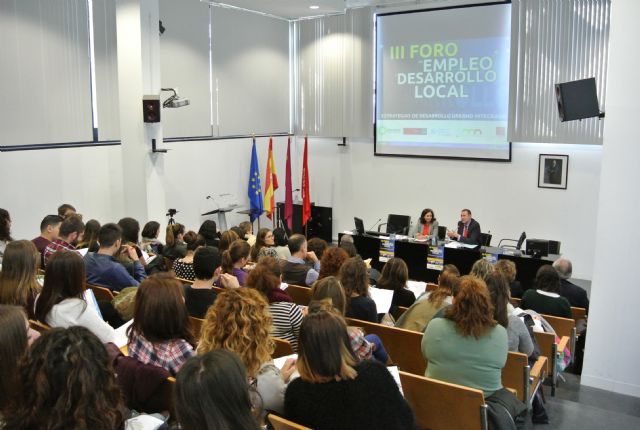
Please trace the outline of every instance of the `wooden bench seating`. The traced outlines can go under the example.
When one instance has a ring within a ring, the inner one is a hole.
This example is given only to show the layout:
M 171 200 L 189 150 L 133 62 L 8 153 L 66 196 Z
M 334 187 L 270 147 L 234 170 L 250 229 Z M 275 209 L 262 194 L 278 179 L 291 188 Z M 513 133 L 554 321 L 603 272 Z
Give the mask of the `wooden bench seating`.
M 311 430 L 310 428 L 300 425 L 281 417 L 274 414 L 269 414 L 267 418 L 274 430 Z
M 509 352 L 505 366 L 502 370 L 502 383 L 504 387 L 516 390 L 516 397 L 528 406 L 528 410 L 532 408 L 532 402 L 535 392 L 539 389 L 540 385 L 544 380 L 546 372 L 546 364 L 547 358 L 541 355 L 531 369 L 528 363 L 528 357 L 524 354 L 516 352 Z
M 577 335 L 576 334 L 576 322 L 572 319 L 564 318 L 547 315 L 542 314 L 541 316 L 547 320 L 547 321 L 553 328 L 559 338 L 567 337 L 569 341 L 568 342 L 568 347 L 571 352 L 572 356 L 571 360 L 573 361 L 573 356 L 575 352 L 575 347 Z M 558 350 L 561 351 L 565 348 Z
M 52 328 L 46 324 L 36 320 L 29 319 L 29 324 L 30 328 L 40 333 L 44 333 Z
M 296 304 L 303 306 L 308 306 L 311 299 L 311 288 L 292 284 L 289 284 L 286 290 L 285 290 Z
M 546 368 L 546 374 L 550 377 L 551 385 L 551 393 L 554 397 L 557 384 L 558 375 L 557 370 L 558 351 L 563 351 L 568 344 L 569 338 L 565 336 L 561 338 L 557 345 L 555 341 L 555 335 L 551 333 L 534 332 L 535 337 L 541 351 L 541 355 L 547 357 Z
M 112 301 L 115 297 L 115 296 L 112 291 L 107 288 L 95 285 L 90 284 L 86 284 L 88 288 L 92 290 L 96 299 L 97 300 L 101 300 Z
M 273 340 L 275 345 L 275 349 L 272 355 L 273 358 L 276 358 L 290 355 L 294 353 L 293 349 L 289 341 L 275 337 L 270 338 Z

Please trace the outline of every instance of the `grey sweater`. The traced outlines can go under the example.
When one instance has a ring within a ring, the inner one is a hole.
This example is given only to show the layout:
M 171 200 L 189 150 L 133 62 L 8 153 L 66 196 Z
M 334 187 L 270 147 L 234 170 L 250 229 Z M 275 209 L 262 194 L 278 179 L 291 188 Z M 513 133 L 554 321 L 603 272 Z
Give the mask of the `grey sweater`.
M 517 316 L 511 313 L 508 318 L 508 326 L 507 330 L 508 338 L 508 350 L 511 351 L 523 353 L 529 356 L 533 352 L 534 346 L 527 328 L 523 321 Z

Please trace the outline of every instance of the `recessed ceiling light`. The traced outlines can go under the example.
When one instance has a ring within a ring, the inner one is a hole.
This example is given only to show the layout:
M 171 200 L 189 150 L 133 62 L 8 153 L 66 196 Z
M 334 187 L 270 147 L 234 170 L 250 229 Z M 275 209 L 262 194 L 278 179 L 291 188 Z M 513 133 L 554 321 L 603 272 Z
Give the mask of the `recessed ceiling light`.
M 319 9 L 319 6 L 315 5 L 309 6 L 310 9 L 315 9 L 313 10 L 318 9 Z

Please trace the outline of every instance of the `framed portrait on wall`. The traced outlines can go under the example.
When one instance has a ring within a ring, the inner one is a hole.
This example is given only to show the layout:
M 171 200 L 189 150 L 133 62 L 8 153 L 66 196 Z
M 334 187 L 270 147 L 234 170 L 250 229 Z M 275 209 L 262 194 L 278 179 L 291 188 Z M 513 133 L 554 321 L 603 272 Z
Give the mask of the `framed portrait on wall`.
M 569 155 L 545 154 L 539 154 L 538 188 L 567 189 L 567 182 Z

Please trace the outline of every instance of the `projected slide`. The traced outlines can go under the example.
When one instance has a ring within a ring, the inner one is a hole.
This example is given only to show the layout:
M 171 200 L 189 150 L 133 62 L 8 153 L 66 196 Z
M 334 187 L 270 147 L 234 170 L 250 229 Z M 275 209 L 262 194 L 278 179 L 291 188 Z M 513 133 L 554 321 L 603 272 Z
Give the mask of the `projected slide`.
M 378 15 L 376 19 L 376 98 L 375 151 L 377 155 L 398 155 L 510 160 L 510 144 L 507 138 L 511 26 L 511 4 L 496 4 Z

